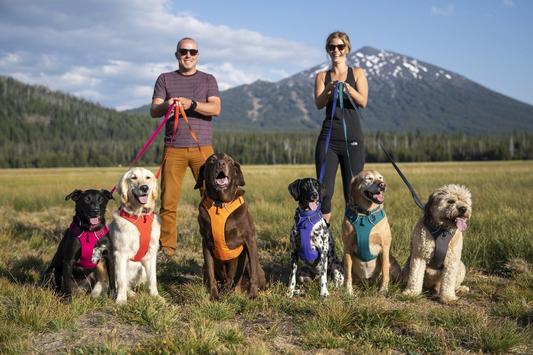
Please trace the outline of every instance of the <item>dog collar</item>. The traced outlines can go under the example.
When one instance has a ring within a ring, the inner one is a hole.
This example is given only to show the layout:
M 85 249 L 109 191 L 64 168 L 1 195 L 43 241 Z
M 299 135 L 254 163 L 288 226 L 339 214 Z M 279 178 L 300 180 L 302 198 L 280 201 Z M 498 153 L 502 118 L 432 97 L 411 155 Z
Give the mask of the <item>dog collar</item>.
M 243 249 L 243 244 L 233 249 L 231 249 L 227 246 L 225 238 L 225 227 L 227 220 L 231 214 L 245 203 L 242 195 L 232 201 L 225 203 L 217 202 L 205 195 L 201 203 L 207 211 L 210 219 L 211 233 L 213 238 L 214 246 L 213 252 L 216 258 L 222 261 L 225 261 L 237 258 L 241 253 Z
M 431 268 L 436 269 L 441 269 L 443 266 L 449 245 L 449 244 L 455 233 L 455 229 L 447 229 L 440 226 L 435 226 L 431 224 L 428 220 L 424 219 L 423 223 L 426 228 L 434 239 L 435 241 L 435 248 L 433 257 L 428 264 Z
M 347 205 L 345 211 L 345 216 L 355 229 L 355 234 L 357 246 L 357 257 L 363 261 L 366 262 L 373 260 L 378 256 L 371 254 L 369 242 L 370 233 L 374 226 L 380 222 L 385 216 L 385 212 L 381 205 L 375 209 L 370 211 L 362 209 L 352 203 Z
M 75 218 L 69 227 L 70 233 L 80 241 L 81 247 L 80 257 L 76 264 L 81 267 L 85 269 L 92 269 L 96 267 L 96 264 L 92 262 L 92 257 L 94 248 L 99 239 L 108 234 L 108 228 L 104 225 L 101 229 L 93 231 L 82 230 L 75 221 L 77 219 Z
M 305 211 L 298 207 L 295 214 L 295 225 L 299 232 L 300 236 L 300 246 L 298 252 L 299 257 L 307 262 L 312 263 L 318 258 L 319 254 L 317 250 L 311 246 L 311 232 L 314 226 L 323 219 L 323 217 L 320 209 L 320 205 L 316 208 L 318 209 Z

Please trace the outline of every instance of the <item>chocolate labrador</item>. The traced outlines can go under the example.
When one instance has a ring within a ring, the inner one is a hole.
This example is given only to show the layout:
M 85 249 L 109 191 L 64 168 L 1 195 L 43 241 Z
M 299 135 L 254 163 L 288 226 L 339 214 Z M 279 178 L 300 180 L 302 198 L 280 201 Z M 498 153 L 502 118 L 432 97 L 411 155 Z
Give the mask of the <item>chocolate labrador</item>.
M 243 197 L 244 193 L 243 187 L 245 183 L 240 165 L 225 153 L 216 153 L 209 157 L 199 171 L 195 188 L 202 188 L 205 182 L 205 188 L 199 208 L 199 214 L 198 219 L 202 242 L 204 258 L 204 280 L 213 300 L 219 299 L 219 291 L 224 290 L 247 290 L 249 298 L 256 298 L 259 289 L 265 289 L 265 274 L 258 261 L 255 227 Z

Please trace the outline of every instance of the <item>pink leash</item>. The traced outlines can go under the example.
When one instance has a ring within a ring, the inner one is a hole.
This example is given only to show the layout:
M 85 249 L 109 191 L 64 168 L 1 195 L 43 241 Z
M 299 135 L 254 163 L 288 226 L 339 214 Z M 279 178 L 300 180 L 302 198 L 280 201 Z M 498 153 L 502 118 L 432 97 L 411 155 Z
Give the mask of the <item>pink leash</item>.
M 135 165 L 140 158 L 141 158 L 152 143 L 160 131 L 166 123 L 170 117 L 173 109 L 174 109 L 175 105 L 173 104 L 168 106 L 168 108 L 164 118 L 159 125 L 154 131 L 138 153 L 129 165 L 130 168 Z M 111 190 L 112 195 L 116 190 L 116 186 L 115 184 Z

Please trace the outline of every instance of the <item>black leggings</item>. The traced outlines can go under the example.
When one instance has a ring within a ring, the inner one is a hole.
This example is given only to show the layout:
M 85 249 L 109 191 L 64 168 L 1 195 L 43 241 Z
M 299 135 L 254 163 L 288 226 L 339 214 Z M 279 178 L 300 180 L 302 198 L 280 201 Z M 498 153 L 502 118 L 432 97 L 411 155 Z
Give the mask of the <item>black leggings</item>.
M 321 207 L 322 213 L 326 214 L 331 212 L 331 201 L 333 196 L 337 169 L 340 162 L 345 203 L 348 203 L 350 199 L 350 184 L 351 178 L 359 173 L 363 169 L 365 158 L 365 151 L 363 141 L 351 141 L 347 143 L 343 140 L 330 140 L 326 158 L 325 160 L 325 139 L 321 137 L 318 139 L 315 152 L 315 159 L 317 178 L 320 178 L 320 172 L 322 164 L 326 164 L 324 173 L 323 182 L 326 188 L 321 203 Z M 349 159 L 348 157 L 347 148 L 349 153 Z

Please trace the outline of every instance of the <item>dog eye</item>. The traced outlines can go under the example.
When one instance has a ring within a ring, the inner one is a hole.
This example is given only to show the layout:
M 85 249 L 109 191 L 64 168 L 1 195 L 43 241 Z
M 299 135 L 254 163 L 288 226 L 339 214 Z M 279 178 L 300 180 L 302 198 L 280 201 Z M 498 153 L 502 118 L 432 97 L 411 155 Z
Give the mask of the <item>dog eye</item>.
M 449 204 L 454 204 L 455 202 L 455 200 L 451 199 L 446 202 Z
M 150 176 L 146 176 L 146 178 L 148 181 L 151 177 Z
M 85 198 L 84 196 L 84 202 L 88 204 L 92 201 L 91 200 L 90 196 L 86 196 Z
M 136 180 L 137 178 L 137 176 L 136 175 L 132 175 L 130 178 L 132 179 L 130 180 Z

